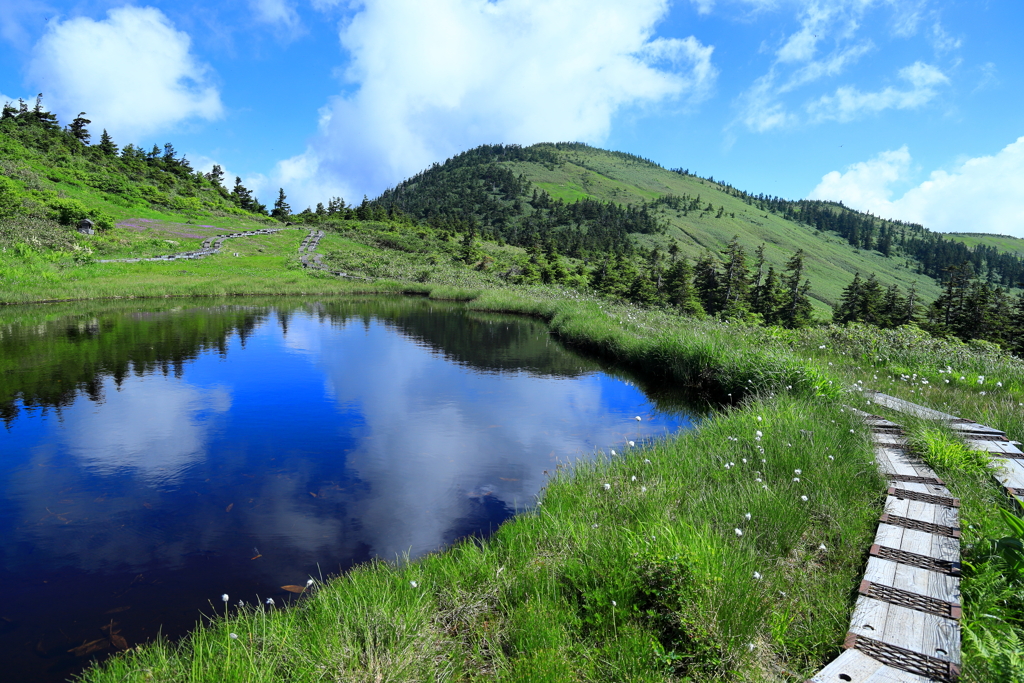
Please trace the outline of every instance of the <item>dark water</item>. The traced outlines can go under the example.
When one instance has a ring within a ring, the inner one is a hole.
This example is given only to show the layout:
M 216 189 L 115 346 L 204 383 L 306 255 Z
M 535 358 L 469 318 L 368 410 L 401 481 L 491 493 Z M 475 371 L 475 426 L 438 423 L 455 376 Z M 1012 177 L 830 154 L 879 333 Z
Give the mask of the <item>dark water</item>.
M 515 512 L 532 506 L 548 471 L 561 462 L 690 426 L 690 414 L 672 391 L 651 387 L 645 396 L 641 381 L 566 349 L 532 320 L 471 312 L 458 305 L 406 298 L 303 302 L 232 300 L 221 305 L 118 302 L 96 306 L 19 308 L 0 312 L 0 488 L 0 586 L 0 658 L 4 681 L 63 680 L 93 658 L 111 653 L 110 629 L 132 646 L 158 633 L 179 637 L 226 591 L 234 601 L 273 598 L 280 604 L 292 595 L 279 588 L 377 557 L 424 554 L 470 534 L 486 534 Z

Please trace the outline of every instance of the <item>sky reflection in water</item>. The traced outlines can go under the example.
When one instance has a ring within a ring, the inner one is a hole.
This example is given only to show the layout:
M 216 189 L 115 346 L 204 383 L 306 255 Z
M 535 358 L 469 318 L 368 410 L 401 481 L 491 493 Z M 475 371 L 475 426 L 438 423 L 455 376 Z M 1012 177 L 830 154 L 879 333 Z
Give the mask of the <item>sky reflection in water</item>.
M 59 410 L 22 388 L 1 443 L 0 576 L 6 584 L 26 587 L 0 608 L 0 655 L 24 681 L 64 676 L 82 663 L 66 650 L 103 635 L 98 629 L 114 618 L 130 644 L 151 638 L 161 623 L 169 635 L 181 634 L 224 591 L 236 598 L 286 597 L 279 587 L 376 557 L 418 556 L 472 533 L 486 533 L 514 512 L 532 506 L 548 472 L 561 462 L 690 425 L 688 416 L 672 403 L 656 408 L 630 380 L 603 373 L 595 362 L 563 349 L 537 322 L 467 312 L 462 306 L 415 300 L 382 304 L 376 301 L 249 307 L 248 329 L 237 333 L 238 306 L 150 314 L 148 334 L 186 338 L 176 326 L 201 316 L 207 343 L 188 350 L 173 373 L 162 358 L 150 359 L 165 369 L 112 373 L 92 353 L 78 362 L 97 364 L 91 399 L 74 391 Z M 58 323 L 21 330 L 23 343 L 84 344 Z M 129 356 L 146 351 L 146 337 L 103 329 L 98 335 L 124 334 Z

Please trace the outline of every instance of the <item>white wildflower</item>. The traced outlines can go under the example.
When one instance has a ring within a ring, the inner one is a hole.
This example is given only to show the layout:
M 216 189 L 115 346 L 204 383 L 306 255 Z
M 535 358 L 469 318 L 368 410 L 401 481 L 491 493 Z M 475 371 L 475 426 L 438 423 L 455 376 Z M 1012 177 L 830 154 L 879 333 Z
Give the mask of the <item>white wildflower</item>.
M 607 491 L 608 490 L 610 490 L 611 486 L 609 483 L 604 483 L 602 486 L 603 489 Z
M 807 496 L 805 495 L 801 495 L 800 497 L 801 501 L 806 502 L 809 500 Z
M 734 532 L 737 537 L 739 537 L 743 536 L 743 532 L 740 528 L 736 528 L 735 527 Z
M 749 513 L 745 513 L 744 518 L 746 521 L 750 521 L 752 518 L 752 517 L 751 513 L 747 512 Z

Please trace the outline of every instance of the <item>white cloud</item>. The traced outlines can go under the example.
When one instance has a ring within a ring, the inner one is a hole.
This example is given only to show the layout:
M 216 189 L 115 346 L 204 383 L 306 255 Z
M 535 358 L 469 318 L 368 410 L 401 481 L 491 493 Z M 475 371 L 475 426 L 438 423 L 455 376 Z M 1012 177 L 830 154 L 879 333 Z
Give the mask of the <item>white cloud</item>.
M 910 84 L 910 88 L 901 90 L 890 86 L 878 92 L 863 92 L 852 86 L 844 86 L 837 89 L 834 95 L 825 95 L 806 106 L 812 121 L 834 120 L 842 122 L 851 121 L 865 114 L 877 113 L 886 109 L 907 109 L 920 107 L 932 100 L 938 94 L 937 87 L 949 83 L 949 79 L 936 67 L 920 62 L 915 63 L 900 70 L 899 77 Z
M 209 423 L 197 418 L 195 414 L 207 411 L 226 413 L 233 399 L 226 389 L 219 387 L 204 389 L 176 379 L 148 377 L 129 379 L 117 388 L 112 378 L 103 382 L 104 401 L 98 405 L 80 401 L 66 411 L 64 427 L 60 433 L 69 451 L 94 472 L 105 475 L 131 469 L 141 479 L 151 483 L 175 481 L 194 462 L 205 457 Z
M 270 24 L 278 29 L 279 34 L 289 37 L 294 37 L 302 32 L 301 21 L 294 5 L 284 0 L 250 0 L 249 4 L 254 13 L 257 20 L 263 23 Z
M 809 198 L 840 200 L 852 207 L 887 217 L 920 223 L 930 229 L 942 232 L 984 232 L 1024 237 L 1024 136 L 992 155 L 968 159 L 951 171 L 937 170 L 932 172 L 927 180 L 905 192 L 900 198 L 892 199 L 891 185 L 910 180 L 911 159 L 906 147 L 893 151 L 884 152 L 870 161 L 855 164 L 842 173 L 834 171 L 823 177 L 822 182 L 810 193 Z
M 767 73 L 759 77 L 738 99 L 740 112 L 736 120 L 751 131 L 762 132 L 793 125 L 799 122 L 800 117 L 788 110 L 781 96 L 818 80 L 837 76 L 875 47 L 871 40 L 861 40 L 847 46 L 855 37 L 865 11 L 873 4 L 875 0 L 838 0 L 822 2 L 809 0 L 800 4 L 800 29 L 786 37 L 775 52 L 775 57 Z M 819 44 L 826 40 L 835 46 L 830 53 L 816 59 Z
M 348 94 L 335 97 L 321 111 L 319 134 L 304 154 L 281 163 L 276 172 L 278 178 L 305 186 L 296 192 L 302 206 L 335 193 L 355 201 L 364 193 L 373 194 L 436 161 L 479 144 L 496 142 L 530 144 L 541 141 L 578 140 L 600 143 L 607 137 L 613 116 L 623 108 L 677 101 L 686 105 L 706 97 L 717 76 L 711 62 L 712 48 L 694 39 L 652 39 L 654 26 L 667 14 L 665 0 L 496 0 L 449 0 L 427 4 L 416 0 L 380 0 L 367 3 L 340 32 L 341 44 L 352 56 L 345 77 L 356 87 Z
M 874 211 L 876 207 L 881 207 L 889 204 L 892 193 L 890 187 L 893 183 L 906 179 L 910 170 L 911 158 L 908 149 L 905 145 L 897 150 L 885 151 L 868 161 L 854 164 L 847 168 L 844 173 L 833 171 L 825 175 L 817 187 L 810 193 L 809 198 L 842 201 L 851 207 Z
M 46 32 L 34 47 L 28 69 L 29 81 L 45 93 L 48 101 L 61 119 L 69 120 L 80 111 L 86 111 L 95 128 L 107 128 L 118 142 L 138 141 L 140 136 L 169 128 L 182 121 L 194 118 L 215 119 L 223 113 L 218 90 L 208 81 L 208 68 L 190 53 L 190 36 L 176 30 L 164 14 L 155 8 L 127 6 L 110 10 L 105 20 L 97 21 L 83 17 L 51 22 Z

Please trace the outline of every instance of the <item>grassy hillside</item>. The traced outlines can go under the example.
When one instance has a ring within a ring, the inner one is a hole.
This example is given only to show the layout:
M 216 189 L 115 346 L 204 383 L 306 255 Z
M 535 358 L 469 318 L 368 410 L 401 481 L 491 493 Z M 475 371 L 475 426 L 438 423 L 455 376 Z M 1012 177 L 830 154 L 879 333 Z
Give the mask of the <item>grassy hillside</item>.
M 962 242 L 970 247 L 982 245 L 994 248 L 1002 252 L 1019 256 L 1024 256 L 1024 238 L 1012 237 L 1013 236 L 981 233 L 945 233 L 945 237 Z
M 807 252 L 807 275 L 812 285 L 810 295 L 820 313 L 829 312 L 857 271 L 865 275 L 873 272 L 884 286 L 896 283 L 905 290 L 914 284 L 929 300 L 939 294 L 939 285 L 932 279 L 919 273 L 905 259 L 884 257 L 878 252 L 854 249 L 843 239 L 794 222 L 772 213 L 761 211 L 727 192 L 717 183 L 694 176 L 685 176 L 647 163 L 593 148 L 580 148 L 564 155 L 564 161 L 553 170 L 538 163 L 511 163 L 513 169 L 553 195 L 572 201 L 585 196 L 605 201 L 634 203 L 667 195 L 700 197 L 702 206 L 713 204 L 715 212 L 684 212 L 659 205 L 656 215 L 668 226 L 665 234 L 638 236 L 637 242 L 647 247 L 656 246 L 666 250 L 673 241 L 678 243 L 683 254 L 696 259 L 704 249 L 719 253 L 735 235 L 750 255 L 763 242 L 767 263 L 780 272 L 797 248 Z M 717 218 L 717 208 L 725 206 L 724 216 Z
M 521 207 L 520 223 L 529 224 L 539 213 L 529 201 L 535 188 L 567 204 L 588 199 L 622 205 L 646 206 L 662 230 L 630 235 L 632 245 L 646 249 L 656 247 L 665 252 L 676 242 L 682 254 L 694 259 L 707 249 L 718 255 L 735 236 L 750 256 L 760 244 L 764 244 L 766 264 L 781 272 L 787 260 L 800 248 L 807 253 L 806 268 L 812 287 L 810 295 L 819 313 L 827 314 L 855 273 L 875 273 L 882 285 L 898 284 L 904 291 L 913 285 L 928 300 L 936 297 L 940 289 L 933 279 L 918 273 L 917 263 L 898 257 L 885 257 L 879 252 L 853 249 L 845 239 L 793 221 L 745 202 L 728 188 L 711 181 L 670 171 L 636 157 L 575 144 L 563 150 L 547 144 L 527 149 L 541 152 L 532 158 L 507 160 L 480 157 L 479 165 L 494 164 L 526 182 L 523 199 L 505 197 L 500 190 L 489 193 L 499 203 Z M 516 221 L 484 210 L 477 198 L 459 196 L 454 203 L 487 222 Z M 677 209 L 656 200 L 668 197 L 684 198 L 700 204 L 699 210 Z M 406 195 L 424 192 L 429 179 L 416 177 L 398 189 Z M 417 206 L 405 197 L 387 193 L 376 201 L 388 204 L 397 198 L 398 207 Z M 451 207 L 440 201 L 419 213 L 451 211 Z M 422 174 L 439 173 L 437 168 Z M 712 211 L 702 210 L 710 203 Z

